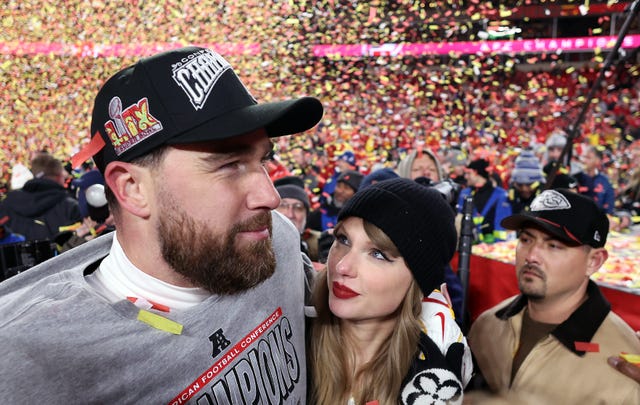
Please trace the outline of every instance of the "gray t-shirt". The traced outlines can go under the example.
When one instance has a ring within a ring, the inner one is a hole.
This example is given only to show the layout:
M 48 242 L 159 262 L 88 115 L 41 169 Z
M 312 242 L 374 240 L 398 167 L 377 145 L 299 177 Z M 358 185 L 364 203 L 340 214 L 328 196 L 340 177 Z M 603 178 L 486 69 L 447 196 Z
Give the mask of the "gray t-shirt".
M 0 283 L 0 398 L 3 403 L 85 404 L 93 403 L 112 404 L 216 404 L 274 403 L 305 404 L 306 388 L 306 371 L 304 341 L 304 270 L 299 248 L 299 235 L 291 223 L 278 214 L 273 214 L 273 238 L 277 267 L 274 276 L 252 289 L 234 296 L 212 296 L 188 310 L 173 310 L 169 313 L 148 311 L 183 326 L 180 334 L 172 333 L 139 320 L 146 313 L 127 300 L 111 303 L 90 287 L 83 275 L 87 268 L 95 268 L 98 262 L 109 253 L 113 234 L 95 239 L 12 278 Z

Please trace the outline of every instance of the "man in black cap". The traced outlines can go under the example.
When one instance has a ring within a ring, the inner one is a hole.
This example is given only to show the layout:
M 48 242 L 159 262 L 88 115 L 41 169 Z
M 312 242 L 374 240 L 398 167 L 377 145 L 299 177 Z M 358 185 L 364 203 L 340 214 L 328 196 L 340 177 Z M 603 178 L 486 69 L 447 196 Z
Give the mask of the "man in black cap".
M 462 190 L 458 198 L 458 212 L 462 214 L 465 199 L 471 195 L 473 199 L 473 218 L 475 226 L 475 243 L 492 243 L 506 240 L 507 234 L 506 230 L 500 225 L 501 220 L 512 213 L 506 190 L 499 186 L 494 185 L 490 179 L 489 169 L 489 161 L 480 158 L 469 163 L 465 172 L 468 187 Z
M 533 394 L 544 403 L 578 404 L 591 403 L 633 404 L 640 400 L 640 385 L 623 375 L 612 371 L 607 364 L 607 357 L 615 353 L 640 353 L 640 344 L 633 331 L 624 321 L 610 310 L 610 305 L 590 277 L 603 265 L 608 256 L 605 245 L 609 228 L 609 220 L 592 199 L 565 189 L 545 190 L 533 200 L 528 212 L 510 216 L 501 221 L 504 227 L 518 232 L 518 244 L 516 250 L 516 269 L 521 295 L 507 300 L 482 314 L 473 324 L 469 334 L 469 341 L 481 372 L 492 391 L 510 390 L 520 394 Z
M 210 49 L 187 47 L 154 55 L 118 72 L 105 83 L 97 95 L 93 111 L 90 142 L 72 159 L 76 167 L 91 157 L 104 177 L 109 208 L 114 217 L 116 231 L 88 242 L 7 281 L 0 286 L 0 365 L 5 372 L 0 385 L 5 403 L 45 402 L 50 403 L 305 403 L 306 394 L 303 299 L 305 281 L 301 254 L 297 254 L 299 236 L 288 220 L 275 211 L 281 200 L 263 166 L 273 148 L 270 138 L 302 132 L 315 126 L 324 113 L 319 100 L 310 97 L 258 104 L 223 57 Z
M 326 231 L 333 228 L 337 222 L 337 216 L 339 211 L 346 202 L 357 192 L 364 177 L 360 172 L 354 170 L 342 171 L 337 178 L 335 189 L 331 195 L 323 202 L 319 208 L 311 213 L 308 219 L 308 226 L 312 229 L 322 231 Z
M 340 175 L 346 172 L 351 171 L 359 172 L 354 152 L 350 150 L 344 150 L 335 156 L 335 164 L 334 171 L 330 178 L 328 178 L 322 189 L 322 192 L 319 200 L 324 203 L 325 199 L 330 199 L 330 197 L 334 192 L 337 186 Z

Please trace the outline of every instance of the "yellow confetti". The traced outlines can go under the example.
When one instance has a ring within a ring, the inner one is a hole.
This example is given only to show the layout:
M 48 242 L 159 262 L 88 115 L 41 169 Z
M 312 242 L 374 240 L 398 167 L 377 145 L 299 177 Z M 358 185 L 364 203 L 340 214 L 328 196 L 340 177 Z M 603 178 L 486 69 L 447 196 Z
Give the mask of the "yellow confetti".
M 639 365 L 640 365 L 640 354 L 631 354 L 621 353 L 620 356 L 621 357 L 627 361 L 634 364 Z
M 5 28 L 9 28 L 13 26 L 14 22 L 14 20 L 12 16 L 8 16 L 2 20 L 2 26 Z

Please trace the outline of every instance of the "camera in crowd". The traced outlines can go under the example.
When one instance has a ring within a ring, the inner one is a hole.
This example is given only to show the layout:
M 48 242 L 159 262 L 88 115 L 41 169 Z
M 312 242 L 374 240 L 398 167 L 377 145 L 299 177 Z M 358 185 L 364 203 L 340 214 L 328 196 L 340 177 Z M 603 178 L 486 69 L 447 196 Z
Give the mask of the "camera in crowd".
M 451 179 L 448 179 L 437 182 L 434 182 L 430 179 L 426 177 L 419 177 L 414 180 L 422 185 L 433 188 L 440 193 L 454 210 L 456 209 L 456 206 L 461 189 L 462 191 L 462 186 Z

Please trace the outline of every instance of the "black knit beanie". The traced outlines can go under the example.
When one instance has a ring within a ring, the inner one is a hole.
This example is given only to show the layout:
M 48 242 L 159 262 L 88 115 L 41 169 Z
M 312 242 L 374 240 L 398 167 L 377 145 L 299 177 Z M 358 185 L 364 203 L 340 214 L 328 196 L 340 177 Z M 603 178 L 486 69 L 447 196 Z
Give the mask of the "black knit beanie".
M 396 178 L 376 183 L 357 192 L 345 205 L 339 214 L 338 220 L 343 220 L 349 217 L 358 217 L 380 228 L 392 241 L 400 252 L 423 293 L 426 297 L 444 281 L 444 272 L 455 251 L 457 238 L 453 211 L 439 192 L 434 189 L 419 184 L 412 180 L 404 178 Z
M 303 204 L 308 212 L 310 208 L 310 204 L 308 196 L 305 190 L 302 188 L 292 184 L 286 184 L 282 185 L 276 186 L 276 190 L 277 190 L 281 198 L 290 198 L 298 200 L 303 203 Z
M 302 202 L 308 212 L 310 209 L 310 202 L 309 197 L 305 189 L 305 184 L 301 177 L 295 176 L 285 176 L 272 181 L 281 198 L 289 198 L 296 199 Z

